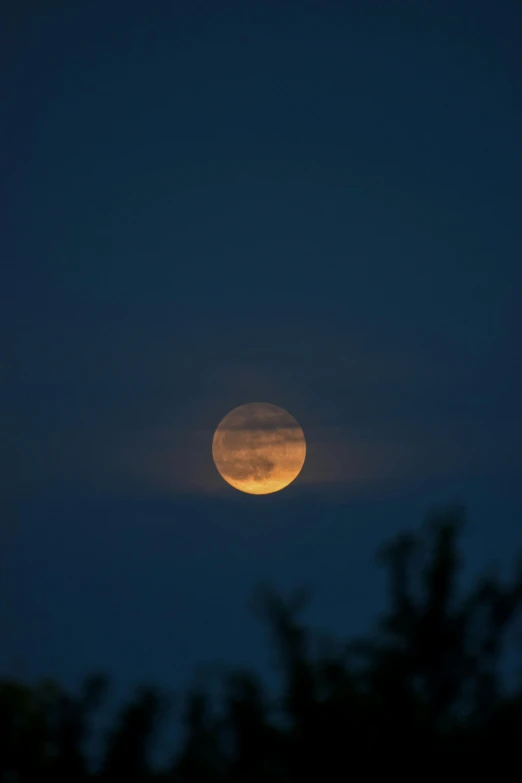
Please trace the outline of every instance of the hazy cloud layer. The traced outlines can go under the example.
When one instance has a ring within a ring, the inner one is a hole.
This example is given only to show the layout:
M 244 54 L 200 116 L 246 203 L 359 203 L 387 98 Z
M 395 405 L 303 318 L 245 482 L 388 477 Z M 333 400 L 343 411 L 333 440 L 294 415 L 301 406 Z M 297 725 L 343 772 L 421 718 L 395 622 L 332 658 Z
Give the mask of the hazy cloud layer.
M 251 402 L 236 408 L 227 414 L 219 425 L 220 429 L 230 431 L 280 431 L 289 431 L 296 430 L 297 437 L 301 437 L 301 426 L 289 412 L 273 404 L 264 402 Z

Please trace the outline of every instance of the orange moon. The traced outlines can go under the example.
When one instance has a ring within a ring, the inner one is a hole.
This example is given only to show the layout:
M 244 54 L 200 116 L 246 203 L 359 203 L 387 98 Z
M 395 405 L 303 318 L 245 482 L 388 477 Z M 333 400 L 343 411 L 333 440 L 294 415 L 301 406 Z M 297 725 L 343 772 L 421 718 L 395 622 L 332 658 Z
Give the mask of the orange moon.
M 237 490 L 251 494 L 259 495 L 277 492 L 289 485 L 299 474 L 306 458 L 306 443 L 303 431 L 296 420 L 285 410 L 273 404 L 260 402 L 241 405 L 227 414 L 219 424 L 214 434 L 212 445 L 212 454 L 217 470 L 225 481 Z

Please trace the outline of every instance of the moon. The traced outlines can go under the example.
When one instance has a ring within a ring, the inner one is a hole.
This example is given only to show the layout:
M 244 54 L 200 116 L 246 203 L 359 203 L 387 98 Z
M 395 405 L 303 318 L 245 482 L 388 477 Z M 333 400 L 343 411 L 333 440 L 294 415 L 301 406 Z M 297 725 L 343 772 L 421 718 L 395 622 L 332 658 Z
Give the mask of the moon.
M 259 495 L 273 493 L 281 490 L 294 481 L 301 471 L 306 457 L 306 443 L 303 431 L 298 423 L 285 409 L 269 403 L 255 402 L 236 407 L 221 420 L 214 434 L 212 445 L 212 454 L 217 470 L 225 481 L 237 490 L 250 494 Z

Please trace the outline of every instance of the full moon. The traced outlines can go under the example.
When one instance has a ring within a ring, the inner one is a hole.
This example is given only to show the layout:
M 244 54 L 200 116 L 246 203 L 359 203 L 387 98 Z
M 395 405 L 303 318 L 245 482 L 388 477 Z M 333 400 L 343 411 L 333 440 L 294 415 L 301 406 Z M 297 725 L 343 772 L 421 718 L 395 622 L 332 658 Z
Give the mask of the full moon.
M 288 486 L 299 474 L 305 461 L 306 451 L 306 443 L 303 431 L 296 420 L 285 410 L 275 405 L 267 403 L 249 403 L 237 407 L 227 414 L 218 425 L 213 438 L 212 453 L 217 470 L 225 481 L 238 490 L 255 495 L 274 493 Z

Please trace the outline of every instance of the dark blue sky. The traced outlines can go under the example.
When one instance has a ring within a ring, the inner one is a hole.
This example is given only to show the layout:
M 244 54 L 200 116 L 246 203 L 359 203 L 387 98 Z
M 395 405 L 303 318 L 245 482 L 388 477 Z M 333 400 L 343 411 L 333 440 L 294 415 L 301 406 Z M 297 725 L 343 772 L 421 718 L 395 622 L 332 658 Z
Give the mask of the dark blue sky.
M 8 202 L 3 244 L 9 265 L 1 303 L 10 345 L 4 412 L 9 450 L 7 468 L 8 508 L 3 535 L 3 626 L 9 633 L 0 646 L 1 672 L 57 675 L 69 683 L 89 670 L 104 669 L 122 684 L 148 679 L 177 689 L 201 664 L 216 661 L 257 663 L 265 658 L 264 634 L 247 612 L 252 589 L 263 580 L 285 589 L 311 584 L 318 592 L 309 615 L 314 624 L 348 634 L 365 628 L 382 602 L 382 576 L 372 564 L 376 546 L 405 527 L 416 526 L 432 505 L 461 500 L 469 509 L 465 559 L 472 570 L 492 560 L 505 565 L 522 545 L 520 303 L 522 236 L 522 71 L 518 58 L 522 10 L 517 2 L 289 2 L 54 2 L 13 4 L 8 23 L 3 105 L 7 107 L 2 159 Z M 221 481 L 211 461 L 211 437 L 216 424 L 233 406 L 259 399 L 281 405 L 296 417 L 308 438 L 308 458 L 300 478 L 279 496 L 242 496 Z

